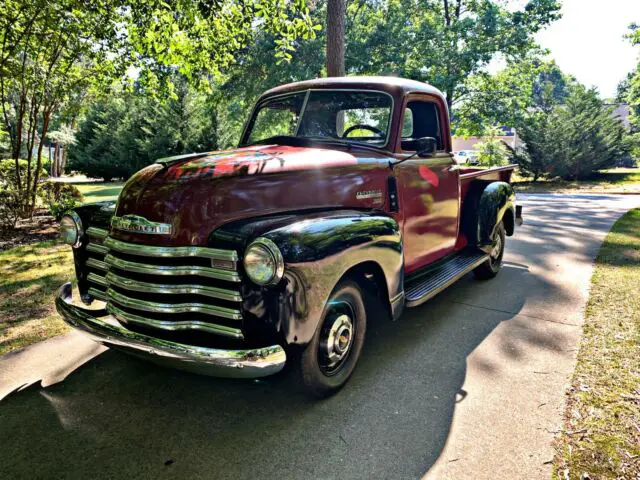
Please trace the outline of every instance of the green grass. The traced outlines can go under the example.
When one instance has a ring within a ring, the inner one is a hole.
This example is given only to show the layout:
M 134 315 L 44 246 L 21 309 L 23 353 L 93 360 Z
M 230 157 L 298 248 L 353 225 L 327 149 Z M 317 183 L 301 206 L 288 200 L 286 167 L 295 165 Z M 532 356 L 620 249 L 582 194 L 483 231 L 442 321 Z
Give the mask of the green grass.
M 83 196 L 85 203 L 87 203 L 110 200 L 116 200 L 125 182 L 111 182 L 107 183 L 97 182 L 94 183 L 75 183 L 74 185 L 79 189 Z
M 69 329 L 55 311 L 53 299 L 54 293 L 60 285 L 74 278 L 74 269 L 71 249 L 68 245 L 60 244 L 56 241 L 48 241 L 16 247 L 0 252 L 0 355 L 65 332 Z
M 640 208 L 629 212 L 615 224 L 600 250 L 593 275 L 590 296 L 586 310 L 584 330 L 571 387 L 568 392 L 564 429 L 558 437 L 554 473 L 556 479 L 579 479 L 584 474 L 593 479 L 640 478 Z
M 528 178 L 515 174 L 513 180 L 514 186 L 518 192 L 529 193 L 544 193 L 548 192 L 559 193 L 605 193 L 609 194 L 618 193 L 636 193 L 640 194 L 640 168 L 615 168 L 595 173 L 590 179 L 578 181 L 566 181 L 559 179 L 541 179 L 535 182 Z

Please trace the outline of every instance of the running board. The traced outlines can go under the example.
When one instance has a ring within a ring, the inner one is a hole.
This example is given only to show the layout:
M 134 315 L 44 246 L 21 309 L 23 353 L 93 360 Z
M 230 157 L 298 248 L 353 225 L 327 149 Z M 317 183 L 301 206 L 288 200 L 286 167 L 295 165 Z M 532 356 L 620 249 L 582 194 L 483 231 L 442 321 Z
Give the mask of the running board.
M 405 285 L 406 305 L 412 307 L 420 305 L 433 297 L 454 283 L 462 277 L 483 263 L 489 258 L 488 254 L 477 250 L 471 251 L 466 250 L 457 254 L 431 271 Z

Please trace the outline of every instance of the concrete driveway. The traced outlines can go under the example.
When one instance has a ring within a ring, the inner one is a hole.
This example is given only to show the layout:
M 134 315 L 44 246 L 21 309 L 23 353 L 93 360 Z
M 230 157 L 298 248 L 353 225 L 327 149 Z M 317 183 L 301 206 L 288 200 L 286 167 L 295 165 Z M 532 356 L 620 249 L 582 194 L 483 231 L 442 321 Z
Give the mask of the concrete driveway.
M 630 207 L 640 204 L 640 198 L 627 196 L 522 195 L 526 224 L 508 241 L 504 269 L 495 280 L 480 282 L 470 275 L 422 307 L 407 311 L 397 323 L 375 322 L 369 329 L 364 356 L 351 382 L 339 395 L 322 402 L 313 402 L 296 393 L 286 374 L 257 381 L 220 380 L 164 369 L 102 348 L 75 333 L 54 339 L 0 359 L 0 418 L 0 478 L 90 477 L 291 478 L 452 478 L 549 478 L 553 436 L 561 424 L 565 389 L 574 365 L 593 260 L 604 237 L 614 221 Z

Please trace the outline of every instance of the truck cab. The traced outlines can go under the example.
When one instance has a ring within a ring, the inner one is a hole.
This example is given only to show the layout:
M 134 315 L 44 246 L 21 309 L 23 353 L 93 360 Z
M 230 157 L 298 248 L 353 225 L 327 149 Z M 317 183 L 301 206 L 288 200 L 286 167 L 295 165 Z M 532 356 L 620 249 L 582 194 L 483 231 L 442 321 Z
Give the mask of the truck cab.
M 269 90 L 258 99 L 236 149 L 164 158 L 136 173 L 124 187 L 117 201 L 84 205 L 68 213 L 61 222 L 61 237 L 73 247 L 78 286 L 75 295 L 70 283 L 61 286 L 56 299 L 57 309 L 67 322 L 102 343 L 163 364 L 217 376 L 256 377 L 274 374 L 291 362 L 304 390 L 320 398 L 337 392 L 353 374 L 362 350 L 370 311 L 379 304 L 392 321 L 400 318 L 404 308 L 420 305 L 469 272 L 484 280 L 499 273 L 506 237 L 512 235 L 522 216 L 509 181 L 515 166 L 488 169 L 459 167 L 452 156 L 449 116 L 443 94 L 428 84 L 391 77 L 342 77 L 298 82 Z

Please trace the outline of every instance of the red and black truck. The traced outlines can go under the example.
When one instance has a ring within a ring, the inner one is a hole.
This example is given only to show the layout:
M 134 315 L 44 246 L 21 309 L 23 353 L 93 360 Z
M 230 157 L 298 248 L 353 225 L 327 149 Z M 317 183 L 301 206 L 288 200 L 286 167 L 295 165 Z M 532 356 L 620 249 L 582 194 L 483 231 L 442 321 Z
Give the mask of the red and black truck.
M 218 376 L 257 377 L 278 373 L 289 362 L 300 376 L 300 384 L 315 396 L 330 396 L 346 383 L 361 355 L 372 308 L 383 309 L 391 320 L 399 319 L 404 308 L 420 305 L 469 272 L 484 280 L 499 273 L 507 237 L 512 235 L 522 216 L 509 181 L 515 167 L 463 168 L 452 159 L 449 115 L 443 93 L 425 83 L 389 77 L 343 77 L 298 82 L 269 90 L 260 97 L 246 124 L 238 149 L 164 158 L 136 173 L 125 185 L 117 201 L 83 205 L 69 212 L 61 221 L 61 237 L 73 247 L 78 292 L 74 296 L 70 282 L 59 288 L 55 306 L 66 322 L 104 344 L 171 366 Z

